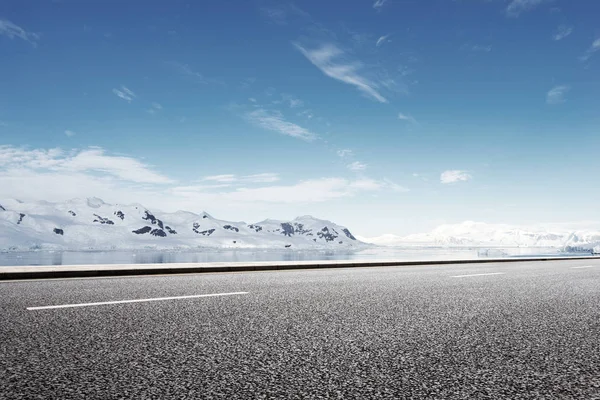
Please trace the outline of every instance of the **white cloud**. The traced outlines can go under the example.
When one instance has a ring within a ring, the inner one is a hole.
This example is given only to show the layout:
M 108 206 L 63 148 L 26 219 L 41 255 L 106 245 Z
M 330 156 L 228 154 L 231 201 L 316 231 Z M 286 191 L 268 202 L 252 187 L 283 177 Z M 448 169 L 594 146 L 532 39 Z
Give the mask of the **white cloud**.
M 249 189 L 247 188 L 241 188 L 236 191 L 227 193 L 226 197 L 231 200 L 243 202 L 291 203 L 305 203 L 322 202 L 338 198 L 349 197 L 363 191 L 375 191 L 381 189 L 381 185 L 374 183 L 374 181 L 364 180 L 351 181 L 339 178 L 323 178 L 319 179 L 302 181 L 294 185 L 265 187 Z
M 366 169 L 367 167 L 367 165 L 358 161 L 356 161 L 352 163 L 347 165 L 347 168 L 353 171 L 362 171 Z
M 71 130 L 65 130 L 64 133 L 67 137 L 71 137 L 76 135 L 76 132 L 75 132 Z
M 0 145 L 0 198 L 15 198 L 26 200 L 64 201 L 72 198 L 99 197 L 110 203 L 119 203 L 123 204 L 140 203 L 147 207 L 167 211 L 188 210 L 197 212 L 204 209 L 221 214 L 228 218 L 253 218 L 258 215 L 273 216 L 274 206 L 279 205 L 285 212 L 294 213 L 298 205 L 324 202 L 337 199 L 351 197 L 365 193 L 383 191 L 402 191 L 401 187 L 387 180 L 380 181 L 367 178 L 352 180 L 335 177 L 325 177 L 300 181 L 287 184 L 273 184 L 278 178 L 278 174 L 266 173 L 241 176 L 234 175 L 235 183 L 218 181 L 227 180 L 226 175 L 201 183 L 177 182 L 154 171 L 141 161 L 131 157 L 113 156 L 98 148 L 68 151 L 57 149 L 26 149 Z
M 384 44 L 391 35 L 392 34 L 389 34 L 379 37 L 377 41 L 376 42 L 376 47 L 379 47 Z
M 353 151 L 349 149 L 342 149 L 337 151 L 337 155 L 342 158 L 346 157 L 350 157 L 353 156 Z
M 440 177 L 441 183 L 446 184 L 454 183 L 462 181 L 469 181 L 473 177 L 465 171 L 461 170 L 447 170 L 442 173 Z
M 257 174 L 243 176 L 239 176 L 232 174 L 224 174 L 220 175 L 208 176 L 201 179 L 204 181 L 212 181 L 222 183 L 268 183 L 275 182 L 280 180 L 278 173 L 261 173 Z
M 373 4 L 373 8 L 377 9 L 375 10 L 380 10 L 388 0 L 376 0 Z
M 471 46 L 471 51 L 478 52 L 491 52 L 492 50 L 492 46 L 490 45 L 475 45 Z
M 277 111 L 270 111 L 260 108 L 253 111 L 246 113 L 245 116 L 250 122 L 265 129 L 289 136 L 309 141 L 316 139 L 317 135 L 310 131 L 298 125 L 285 120 L 282 114 Z
M 401 120 L 409 122 L 415 124 L 417 124 L 417 122 L 415 118 L 407 114 L 401 113 L 402 112 L 398 113 L 398 119 Z
M 560 85 L 556 86 L 547 92 L 546 99 L 547 104 L 555 105 L 563 103 L 566 101 L 565 98 L 566 93 L 570 90 L 570 86 L 566 85 Z
M 304 103 L 303 101 L 291 95 L 287 94 L 282 94 L 281 96 L 284 101 L 288 104 L 290 108 L 296 108 L 301 107 L 305 104 Z
M 252 98 L 248 98 L 249 101 L 253 103 L 255 103 L 258 101 L 256 99 L 251 97 Z
M 135 93 L 126 87 L 122 85 L 120 90 L 115 88 L 112 90 L 114 94 L 120 98 L 125 100 L 130 103 L 136 97 Z
M 307 119 L 311 119 L 315 116 L 314 115 L 311 110 L 305 110 L 300 112 L 296 115 L 306 117 Z
M 581 61 L 587 61 L 591 58 L 593 54 L 600 50 L 600 38 L 597 38 L 592 44 L 586 51 L 586 53 L 582 56 L 580 58 Z
M 139 183 L 150 183 L 157 184 L 172 183 L 171 179 L 152 171 L 149 166 L 131 157 L 106 155 L 103 149 L 94 147 L 67 153 L 59 149 L 41 150 L 30 150 L 8 146 L 0 146 L 0 166 L 7 170 L 24 170 L 31 171 L 46 170 L 46 172 L 75 173 L 99 173 L 114 177 L 124 181 Z
M 154 102 L 151 105 L 150 109 L 146 110 L 147 112 L 151 114 L 155 114 L 158 111 L 162 110 L 163 108 L 161 104 Z
M 268 183 L 275 182 L 280 180 L 279 175 L 275 173 L 259 173 L 261 174 L 256 174 L 244 176 L 241 179 L 242 181 L 256 183 Z
M 235 175 L 231 174 L 224 174 L 220 175 L 217 175 L 204 177 L 203 180 L 206 181 L 213 181 L 217 182 L 228 183 L 237 181 L 237 179 Z
M 345 53 L 333 44 L 323 44 L 320 48 L 313 50 L 308 50 L 298 44 L 294 44 L 297 49 L 314 65 L 322 71 L 326 75 L 332 78 L 354 86 L 369 97 L 383 103 L 387 103 L 387 99 L 376 90 L 378 85 L 358 73 L 363 65 L 357 62 L 351 63 L 340 60 Z
M 385 186 L 395 192 L 406 192 L 410 191 L 409 189 L 402 186 L 388 179 L 384 179 Z
M 573 28 L 569 26 L 565 25 L 560 25 L 557 29 L 556 33 L 552 36 L 555 41 L 559 41 L 567 37 L 573 32 Z
M 507 15 L 513 17 L 518 17 L 522 13 L 533 9 L 541 4 L 551 0 L 512 0 L 507 7 L 506 10 Z
M 26 30 L 10 21 L 4 19 L 0 19 L 0 35 L 4 35 L 11 39 L 18 38 L 31 43 L 34 47 L 37 46 L 37 42 L 40 38 L 38 34 L 26 31 Z

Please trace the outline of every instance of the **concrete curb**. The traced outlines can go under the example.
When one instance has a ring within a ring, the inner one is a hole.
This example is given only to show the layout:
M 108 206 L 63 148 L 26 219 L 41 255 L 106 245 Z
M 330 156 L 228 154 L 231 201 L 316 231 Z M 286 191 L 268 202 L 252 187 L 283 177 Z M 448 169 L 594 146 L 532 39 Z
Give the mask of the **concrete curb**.
M 583 257 L 548 257 L 526 258 L 486 259 L 452 260 L 389 261 L 319 261 L 289 262 L 254 262 L 183 264 L 153 264 L 103 265 L 57 266 L 0 267 L 0 281 L 15 280 L 68 278 L 155 275 L 212 273 L 262 271 L 338 268 L 351 268 L 430 265 L 465 264 L 507 263 L 522 262 L 537 262 L 566 260 L 600 260 L 600 257 L 587 256 Z

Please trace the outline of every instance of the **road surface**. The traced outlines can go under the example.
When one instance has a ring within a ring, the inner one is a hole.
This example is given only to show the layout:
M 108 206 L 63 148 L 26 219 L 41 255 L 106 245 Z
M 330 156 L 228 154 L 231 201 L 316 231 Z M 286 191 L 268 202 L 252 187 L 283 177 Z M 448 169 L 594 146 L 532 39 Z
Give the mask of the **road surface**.
M 499 399 L 600 399 L 600 260 L 567 261 L 302 270 L 163 276 L 0 282 L 0 399 L 222 399 L 317 398 L 361 399 L 376 398 Z

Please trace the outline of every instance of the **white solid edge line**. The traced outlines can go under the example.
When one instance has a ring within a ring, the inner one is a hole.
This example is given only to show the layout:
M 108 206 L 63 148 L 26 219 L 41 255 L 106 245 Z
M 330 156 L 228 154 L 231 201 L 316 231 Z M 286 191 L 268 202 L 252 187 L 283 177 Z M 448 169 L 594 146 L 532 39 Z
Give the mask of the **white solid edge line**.
M 570 267 L 573 269 L 578 269 L 593 268 L 598 266 L 587 265 L 589 266 L 582 266 Z
M 501 275 L 505 273 L 500 272 L 496 272 L 494 273 L 488 273 L 474 274 L 462 275 L 452 276 L 450 277 L 456 278 L 471 277 L 482 276 L 497 275 Z
M 79 307 L 96 306 L 103 305 L 122 304 L 131 303 L 148 302 L 161 301 L 172 300 L 187 299 L 207 297 L 227 296 L 232 295 L 237 295 L 248 294 L 248 292 L 234 292 L 230 293 L 221 293 L 211 294 L 191 295 L 185 296 L 167 297 L 159 298 L 137 299 L 129 300 L 111 301 L 103 302 L 85 303 L 75 304 L 55 305 L 49 306 L 31 307 L 27 307 L 27 310 L 38 310 L 51 309 L 70 308 Z

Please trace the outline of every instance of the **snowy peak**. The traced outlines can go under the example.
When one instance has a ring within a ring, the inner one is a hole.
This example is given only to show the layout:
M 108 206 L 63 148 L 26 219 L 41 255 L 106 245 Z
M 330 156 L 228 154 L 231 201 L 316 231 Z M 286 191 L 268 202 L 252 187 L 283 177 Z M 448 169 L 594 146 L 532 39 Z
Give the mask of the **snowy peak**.
M 216 219 L 206 212 L 198 214 L 185 211 L 166 213 L 152 211 L 139 204 L 126 205 L 118 204 L 109 204 L 98 198 L 73 199 L 63 203 L 36 202 L 24 203 L 9 199 L 2 202 L 4 210 L 0 215 L 0 250 L 21 250 L 45 248 L 52 249 L 79 249 L 190 248 L 202 247 L 217 248 L 330 248 L 343 249 L 356 248 L 366 245 L 356 239 L 347 228 L 308 216 L 299 217 L 291 221 L 266 220 L 260 223 L 250 224 Z

